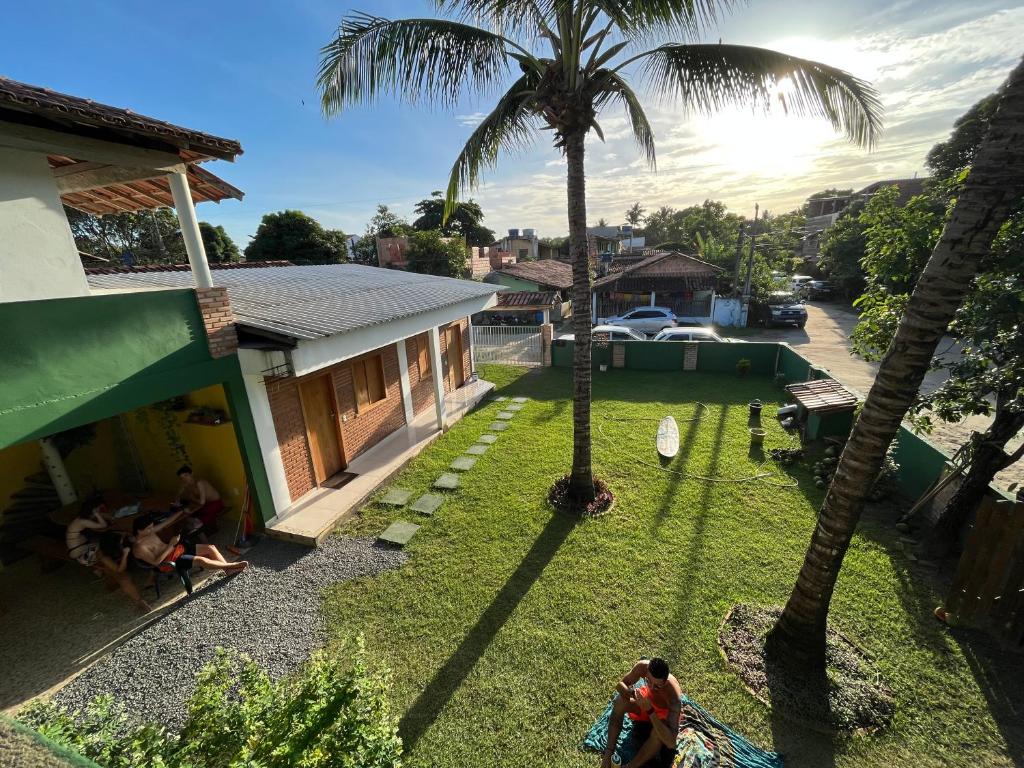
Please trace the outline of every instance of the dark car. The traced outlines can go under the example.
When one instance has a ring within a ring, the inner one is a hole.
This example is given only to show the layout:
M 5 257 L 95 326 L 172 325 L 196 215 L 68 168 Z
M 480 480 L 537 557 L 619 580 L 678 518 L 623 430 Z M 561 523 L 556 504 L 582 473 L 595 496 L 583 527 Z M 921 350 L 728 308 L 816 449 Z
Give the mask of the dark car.
M 822 280 L 813 280 L 808 284 L 807 289 L 810 299 L 827 300 L 833 298 L 834 288 L 830 282 Z
M 770 295 L 767 303 L 770 315 L 766 320 L 769 325 L 791 324 L 803 329 L 807 321 L 807 312 L 801 301 L 793 294 L 789 292 L 775 292 Z

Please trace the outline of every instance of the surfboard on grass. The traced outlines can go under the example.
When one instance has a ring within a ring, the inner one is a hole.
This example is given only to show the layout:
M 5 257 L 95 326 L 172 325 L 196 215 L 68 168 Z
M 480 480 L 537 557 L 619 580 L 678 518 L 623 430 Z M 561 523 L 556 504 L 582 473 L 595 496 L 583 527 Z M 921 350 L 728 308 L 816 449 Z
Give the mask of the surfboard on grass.
M 679 447 L 679 435 L 677 423 L 672 416 L 667 416 L 660 421 L 656 438 L 657 449 L 660 455 L 666 458 L 672 458 L 677 454 Z

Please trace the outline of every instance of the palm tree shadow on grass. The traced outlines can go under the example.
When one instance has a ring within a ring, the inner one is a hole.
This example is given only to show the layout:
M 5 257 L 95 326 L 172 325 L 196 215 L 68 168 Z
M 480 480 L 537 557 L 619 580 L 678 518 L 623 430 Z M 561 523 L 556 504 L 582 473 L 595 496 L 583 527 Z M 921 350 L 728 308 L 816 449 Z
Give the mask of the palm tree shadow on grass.
M 576 524 L 572 517 L 559 513 L 554 513 L 515 571 L 509 578 L 448 660 L 438 669 L 434 676 L 403 716 L 399 724 L 399 731 L 407 752 L 411 750 L 430 726 L 434 723 L 502 627 L 554 557 Z

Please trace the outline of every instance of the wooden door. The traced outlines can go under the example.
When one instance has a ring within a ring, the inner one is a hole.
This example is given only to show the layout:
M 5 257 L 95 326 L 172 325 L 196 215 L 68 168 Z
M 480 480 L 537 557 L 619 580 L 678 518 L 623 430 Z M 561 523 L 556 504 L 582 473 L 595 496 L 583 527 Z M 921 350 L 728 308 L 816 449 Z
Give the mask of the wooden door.
M 304 419 L 317 483 L 321 483 L 345 467 L 344 456 L 339 433 L 334 393 L 330 375 L 324 375 L 299 383 L 299 389 Z
M 449 387 L 452 392 L 465 382 L 463 360 L 463 350 L 461 334 L 461 328 L 457 326 L 451 326 L 446 329 Z

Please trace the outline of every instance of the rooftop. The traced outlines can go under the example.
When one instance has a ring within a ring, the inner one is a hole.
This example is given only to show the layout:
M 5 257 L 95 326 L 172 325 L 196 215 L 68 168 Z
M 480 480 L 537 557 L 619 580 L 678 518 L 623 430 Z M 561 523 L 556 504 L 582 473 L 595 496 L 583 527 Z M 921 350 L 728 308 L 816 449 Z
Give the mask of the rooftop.
M 534 292 L 524 291 L 505 291 L 498 294 L 498 300 L 496 309 L 507 308 L 523 309 L 540 308 L 550 308 L 557 300 L 557 294 L 553 291 Z
M 564 262 L 552 259 L 544 259 L 536 261 L 525 261 L 505 266 L 497 272 L 517 278 L 560 289 L 566 289 L 572 287 L 572 266 Z
M 625 277 L 638 278 L 666 278 L 700 276 L 713 276 L 722 270 L 715 266 L 690 255 L 677 252 L 664 252 L 655 254 L 629 264 L 620 270 L 594 281 L 594 288 L 610 285 Z
M 301 340 L 310 340 L 343 333 L 442 308 L 495 293 L 497 287 L 471 281 L 351 264 L 263 267 L 243 265 L 217 271 L 215 283 L 227 288 L 238 325 Z M 173 269 L 135 269 L 129 271 L 94 269 L 87 276 L 90 287 L 96 291 L 194 287 L 193 277 L 188 271 Z

